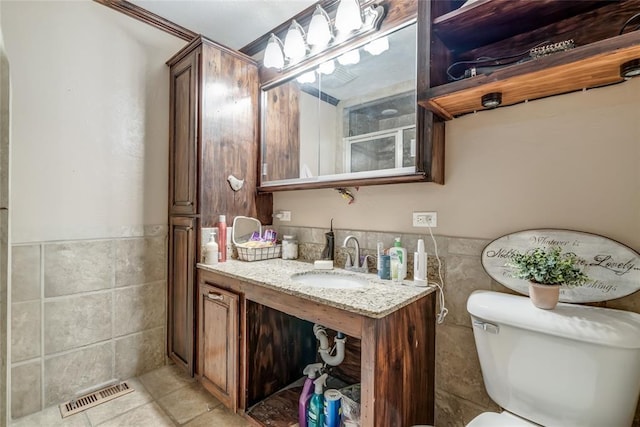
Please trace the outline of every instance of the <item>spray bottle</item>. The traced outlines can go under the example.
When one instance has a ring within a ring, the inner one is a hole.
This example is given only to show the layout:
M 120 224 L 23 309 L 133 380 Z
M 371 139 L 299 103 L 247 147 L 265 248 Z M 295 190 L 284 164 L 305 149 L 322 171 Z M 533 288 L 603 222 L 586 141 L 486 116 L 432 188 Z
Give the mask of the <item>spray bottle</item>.
M 311 398 L 308 406 L 307 417 L 307 427 L 323 427 L 324 421 L 324 403 L 323 388 L 326 384 L 326 380 L 329 374 L 323 374 L 317 379 L 313 381 L 315 388 L 314 393 Z
M 304 384 L 303 389 L 299 398 L 299 427 L 307 427 L 307 412 L 310 398 L 311 398 L 314 379 L 323 367 L 323 363 L 314 363 L 306 366 L 303 371 L 303 374 L 307 375 Z

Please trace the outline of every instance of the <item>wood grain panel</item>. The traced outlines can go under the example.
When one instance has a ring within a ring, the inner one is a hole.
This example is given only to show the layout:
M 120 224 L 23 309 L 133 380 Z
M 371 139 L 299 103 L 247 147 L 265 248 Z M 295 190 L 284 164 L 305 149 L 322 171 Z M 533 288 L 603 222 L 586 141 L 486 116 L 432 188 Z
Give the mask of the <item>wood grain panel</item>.
M 546 25 L 607 5 L 611 5 L 612 1 L 570 0 L 546 0 L 524 1 L 500 0 L 480 0 L 464 8 L 455 10 L 442 16 L 438 16 L 434 21 L 434 29 L 439 38 L 444 41 L 451 50 L 464 51 L 535 30 Z
M 606 6 L 591 11 L 554 22 L 544 26 L 541 25 L 531 31 L 519 33 L 507 39 L 481 46 L 476 49 L 467 51 L 461 51 L 457 53 L 457 60 L 464 60 L 487 56 L 500 57 L 525 51 L 545 40 L 556 42 L 573 39 L 576 46 L 583 46 L 609 38 L 617 36 L 624 22 L 640 10 L 640 0 L 626 0 L 620 1 L 606 2 Z
M 265 114 L 263 136 L 263 171 L 266 167 L 266 174 L 261 175 L 261 181 L 273 181 L 300 178 L 300 162 L 299 158 L 300 146 L 300 131 L 299 127 L 300 119 L 299 103 L 300 89 L 295 80 L 263 92 L 265 99 Z
M 504 68 L 488 75 L 484 75 L 432 89 L 430 93 L 432 99 L 420 101 L 422 105 L 435 111 L 443 110 L 454 116 L 484 109 L 481 104 L 482 95 L 493 92 L 502 92 L 502 106 L 559 94 L 621 82 L 620 65 L 625 62 L 640 57 L 640 32 L 635 32 L 565 52 L 552 55 L 522 64 Z M 452 91 L 455 87 L 460 87 L 459 91 Z
M 169 153 L 169 214 L 192 215 L 198 213 L 197 186 L 197 151 L 198 145 L 196 132 L 197 128 L 198 100 L 197 91 L 199 51 L 195 51 L 191 56 L 186 57 L 170 69 L 170 124 Z
M 202 146 L 202 168 L 200 176 L 203 227 L 214 226 L 220 214 L 227 214 L 227 220 L 230 225 L 236 215 L 256 217 L 257 213 L 256 204 L 257 165 L 258 159 L 258 92 L 257 69 L 254 62 L 218 48 L 215 44 L 207 42 L 203 44 L 202 85 L 202 114 L 200 123 Z M 233 192 L 227 180 L 229 174 L 244 180 L 244 186 L 238 191 Z
M 408 426 L 416 424 L 433 424 L 435 391 L 434 382 L 435 352 L 435 292 L 397 311 L 382 319 L 367 319 L 365 323 L 362 342 L 363 364 L 362 370 L 363 382 L 362 399 L 368 403 L 362 407 L 363 425 L 380 426 Z M 376 380 L 368 378 L 373 374 Z
M 238 400 L 238 352 L 239 320 L 238 316 L 239 296 L 212 286 L 200 284 L 199 301 L 199 320 L 198 324 L 199 338 L 199 374 L 202 385 L 228 408 L 234 412 L 237 410 Z
M 247 314 L 248 377 L 247 404 L 251 406 L 261 400 L 303 376 L 302 372 L 305 366 L 316 361 L 316 340 L 313 333 L 313 324 L 254 302 L 248 302 L 246 306 Z
M 168 326 L 167 330 L 168 342 L 168 353 L 170 358 L 192 375 L 194 370 L 193 360 L 194 350 L 194 304 L 195 292 L 194 288 L 195 258 L 195 232 L 196 218 L 170 217 L 168 280 Z

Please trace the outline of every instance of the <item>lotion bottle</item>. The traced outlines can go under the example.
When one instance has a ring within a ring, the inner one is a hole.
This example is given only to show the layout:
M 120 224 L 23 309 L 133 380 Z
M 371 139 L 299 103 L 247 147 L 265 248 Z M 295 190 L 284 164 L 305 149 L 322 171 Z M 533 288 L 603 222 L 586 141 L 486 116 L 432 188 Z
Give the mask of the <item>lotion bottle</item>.
M 315 389 L 314 393 L 309 402 L 309 405 L 307 413 L 307 427 L 323 427 L 324 423 L 324 403 L 323 388 L 326 384 L 326 380 L 329 374 L 323 374 L 317 379 L 313 381 Z
M 417 286 L 427 286 L 427 254 L 424 247 L 424 241 L 420 238 L 417 243 L 417 250 L 414 254 L 414 284 Z
M 307 427 L 307 413 L 309 404 L 314 386 L 313 382 L 317 375 L 323 367 L 323 363 L 314 363 L 306 366 L 303 371 L 303 374 L 307 375 L 299 399 L 299 427 Z
M 210 232 L 210 238 L 209 242 L 205 245 L 204 250 L 204 263 L 208 265 L 214 265 L 218 263 L 219 255 L 219 250 L 218 245 L 216 241 L 216 231 L 215 229 Z

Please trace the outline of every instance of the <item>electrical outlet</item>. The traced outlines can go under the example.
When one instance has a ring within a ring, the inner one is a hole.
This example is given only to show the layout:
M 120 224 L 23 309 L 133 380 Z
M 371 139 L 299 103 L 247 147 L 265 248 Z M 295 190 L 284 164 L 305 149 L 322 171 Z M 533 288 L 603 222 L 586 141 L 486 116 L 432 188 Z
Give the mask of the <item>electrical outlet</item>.
M 275 216 L 281 221 L 286 222 L 290 222 L 291 220 L 291 211 L 279 211 L 277 215 Z
M 416 227 L 433 227 L 431 228 L 437 227 L 437 212 L 413 212 L 413 226 Z

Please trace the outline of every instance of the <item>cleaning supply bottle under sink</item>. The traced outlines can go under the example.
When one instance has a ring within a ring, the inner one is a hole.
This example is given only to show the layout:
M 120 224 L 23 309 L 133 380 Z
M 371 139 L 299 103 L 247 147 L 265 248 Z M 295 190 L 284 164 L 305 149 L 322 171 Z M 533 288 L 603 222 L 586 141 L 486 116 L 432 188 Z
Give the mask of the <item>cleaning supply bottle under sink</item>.
M 324 403 L 323 388 L 326 384 L 326 380 L 329 375 L 325 373 L 315 380 L 313 381 L 315 389 L 314 393 L 309 402 L 307 413 L 307 427 L 323 427 L 324 421 Z
M 307 376 L 304 383 L 302 391 L 299 398 L 299 427 L 307 427 L 307 412 L 313 389 L 313 384 L 314 380 L 323 367 L 323 363 L 315 363 L 306 366 L 303 371 L 303 374 Z

